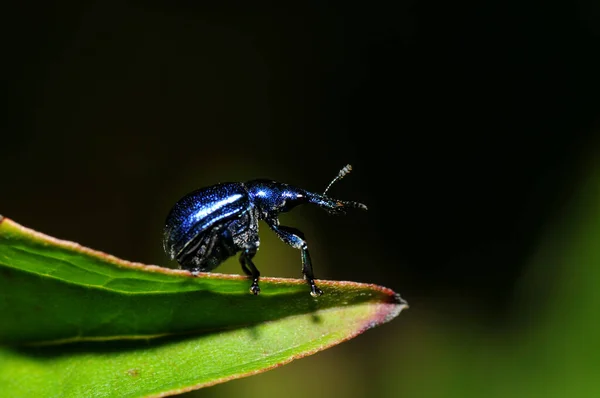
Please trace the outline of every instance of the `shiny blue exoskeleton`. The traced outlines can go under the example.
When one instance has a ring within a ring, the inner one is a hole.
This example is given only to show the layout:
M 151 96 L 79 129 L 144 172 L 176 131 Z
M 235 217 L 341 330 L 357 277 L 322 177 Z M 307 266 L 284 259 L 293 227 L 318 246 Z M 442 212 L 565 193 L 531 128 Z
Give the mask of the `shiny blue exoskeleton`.
M 252 278 L 251 292 L 256 295 L 260 293 L 258 282 L 260 274 L 252 260 L 259 247 L 258 221 L 263 220 L 284 242 L 301 251 L 302 271 L 314 297 L 321 295 L 322 291 L 315 285 L 311 260 L 303 233 L 295 228 L 279 225 L 278 213 L 286 212 L 299 205 L 308 203 L 317 205 L 332 214 L 344 214 L 347 208 L 368 209 L 364 204 L 334 199 L 325 195 L 332 184 L 350 172 L 351 166 L 347 164 L 331 182 L 323 194 L 317 194 L 286 184 L 274 181 L 261 179 L 244 182 L 222 183 L 195 191 L 187 195 L 175 204 L 167 218 L 164 230 L 163 243 L 164 249 L 171 259 L 176 259 L 181 268 L 190 270 L 193 275 L 212 270 L 229 257 L 241 251 L 239 259 L 243 272 Z

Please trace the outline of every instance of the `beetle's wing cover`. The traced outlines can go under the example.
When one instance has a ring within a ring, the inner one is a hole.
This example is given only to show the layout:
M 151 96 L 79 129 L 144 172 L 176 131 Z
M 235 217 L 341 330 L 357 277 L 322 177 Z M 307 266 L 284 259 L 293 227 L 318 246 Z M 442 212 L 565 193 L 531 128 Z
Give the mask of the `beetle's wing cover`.
M 169 214 L 166 221 L 163 238 L 164 249 L 173 260 L 182 249 L 186 243 L 196 236 L 208 230 L 217 224 L 240 217 L 250 206 L 248 194 L 244 186 L 240 183 L 224 183 L 192 192 L 178 201 Z

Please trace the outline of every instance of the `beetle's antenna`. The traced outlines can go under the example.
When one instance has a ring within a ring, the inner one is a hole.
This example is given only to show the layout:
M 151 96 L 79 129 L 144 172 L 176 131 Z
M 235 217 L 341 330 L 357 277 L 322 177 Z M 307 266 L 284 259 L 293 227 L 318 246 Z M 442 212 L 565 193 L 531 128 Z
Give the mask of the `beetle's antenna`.
M 323 193 L 323 196 L 325 196 L 327 192 L 333 184 L 341 179 L 352 171 L 352 165 L 348 164 L 342 168 L 339 172 L 337 176 L 331 181 Z

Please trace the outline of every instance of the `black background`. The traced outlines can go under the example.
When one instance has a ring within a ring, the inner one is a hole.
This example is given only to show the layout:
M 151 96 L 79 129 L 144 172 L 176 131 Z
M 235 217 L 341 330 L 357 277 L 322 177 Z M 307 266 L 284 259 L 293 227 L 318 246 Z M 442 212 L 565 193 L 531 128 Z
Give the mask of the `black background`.
M 0 213 L 34 229 L 136 261 L 167 264 L 161 248 L 162 223 L 170 207 L 183 193 L 221 181 L 270 177 L 320 192 L 343 165 L 351 162 L 355 171 L 330 191 L 333 196 L 367 203 L 370 212 L 334 219 L 316 210 L 299 210 L 294 219 L 314 233 L 311 243 L 317 276 L 383 284 L 401 292 L 416 309 L 419 302 L 429 302 L 439 309 L 458 299 L 490 326 L 502 318 L 512 290 L 544 226 L 569 198 L 575 181 L 573 170 L 598 125 L 600 50 L 599 7 L 593 2 L 411 2 L 332 5 L 309 1 L 298 8 L 269 7 L 199 6 L 194 2 L 49 2 L 32 7 L 22 4 L 5 12 L 3 45 Z M 291 271 L 269 271 L 269 276 L 299 276 L 299 255 L 290 254 Z

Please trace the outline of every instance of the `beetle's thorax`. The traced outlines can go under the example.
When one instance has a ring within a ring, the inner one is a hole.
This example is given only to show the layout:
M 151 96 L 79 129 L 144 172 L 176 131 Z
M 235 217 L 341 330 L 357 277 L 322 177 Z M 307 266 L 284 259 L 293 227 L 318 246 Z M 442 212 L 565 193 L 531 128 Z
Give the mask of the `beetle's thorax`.
M 259 210 L 261 219 L 268 218 L 274 216 L 278 213 L 286 212 L 303 203 L 307 203 L 307 197 L 311 194 L 303 189 L 286 184 L 274 181 L 273 180 L 254 180 L 244 183 L 249 195 L 250 199 Z

